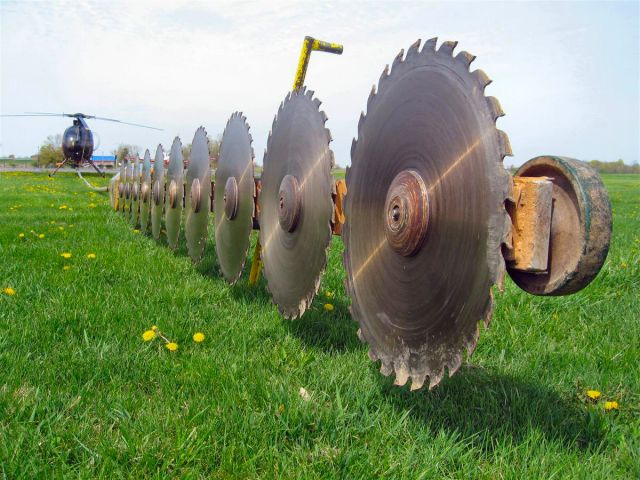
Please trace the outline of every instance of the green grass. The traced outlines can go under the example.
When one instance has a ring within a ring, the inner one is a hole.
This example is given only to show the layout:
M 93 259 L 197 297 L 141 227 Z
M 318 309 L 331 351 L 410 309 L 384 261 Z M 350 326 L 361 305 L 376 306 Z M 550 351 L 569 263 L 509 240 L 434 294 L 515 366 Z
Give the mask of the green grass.
M 605 176 L 614 209 L 614 238 L 606 265 L 591 286 L 576 295 L 557 298 L 532 297 L 507 282 L 505 294 L 499 295 L 491 329 L 482 332 L 476 353 L 457 373 L 433 391 L 408 392 L 380 374 L 356 336 L 356 326 L 348 314 L 341 262 L 342 242 L 334 237 L 322 290 L 334 292 L 334 312 L 324 311 L 321 297 L 299 322 L 281 320 L 262 283 L 250 289 L 245 276 L 237 287 L 226 286 L 217 269 L 211 245 L 204 264 L 193 268 L 183 246 L 176 254 L 149 237 L 135 232 L 121 216 L 109 210 L 106 194 L 91 194 L 75 176 L 60 174 L 52 180 L 40 174 L 1 173 L 0 178 L 0 290 L 11 286 L 17 293 L 13 296 L 0 293 L 0 478 L 105 477 L 245 478 L 264 477 L 327 478 L 638 478 L 640 474 L 640 264 L 640 176 Z M 154 324 L 180 347 L 172 354 L 157 341 L 144 343 L 140 335 Z M 602 401 L 592 405 L 584 399 L 586 389 L 601 389 L 604 398 L 619 401 L 620 411 L 604 412 Z M 190 339 L 195 331 L 205 332 L 206 340 L 198 345 Z M 312 395 L 308 402 L 299 397 L 300 386 Z M 67 261 L 59 255 L 65 251 L 74 255 Z

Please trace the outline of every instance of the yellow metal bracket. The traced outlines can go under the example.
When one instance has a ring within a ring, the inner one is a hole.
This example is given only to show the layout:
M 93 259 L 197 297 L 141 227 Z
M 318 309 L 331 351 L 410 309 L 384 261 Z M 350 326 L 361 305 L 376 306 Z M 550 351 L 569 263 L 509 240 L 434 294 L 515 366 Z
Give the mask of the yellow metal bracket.
M 303 86 L 312 50 L 313 51 L 320 51 L 337 54 L 343 54 L 343 46 L 339 44 L 322 41 L 306 35 L 303 43 L 293 85 L 293 90 L 296 90 Z M 251 285 L 256 283 L 258 279 L 262 265 L 261 258 L 261 246 L 258 239 L 254 252 L 252 260 L 252 264 L 249 277 L 249 284 Z

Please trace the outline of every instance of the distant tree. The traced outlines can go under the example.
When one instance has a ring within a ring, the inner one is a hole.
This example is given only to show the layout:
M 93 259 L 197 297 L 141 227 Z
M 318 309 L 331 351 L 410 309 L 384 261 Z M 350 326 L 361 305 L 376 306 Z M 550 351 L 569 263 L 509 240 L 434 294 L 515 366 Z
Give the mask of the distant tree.
M 184 163 L 185 169 L 188 164 L 191 152 L 192 147 L 191 142 L 187 144 L 182 146 L 183 161 Z
M 617 161 L 613 162 L 604 162 L 597 160 L 592 160 L 587 163 L 599 173 L 633 174 L 637 174 L 640 173 L 640 167 L 637 162 L 632 165 L 626 165 L 622 159 L 618 159 Z
M 219 134 L 214 140 L 209 134 L 208 139 L 209 155 L 211 168 L 217 168 L 218 161 L 221 142 L 222 136 Z
M 124 144 L 120 144 L 117 149 L 112 152 L 116 158 L 116 163 L 121 164 L 127 156 L 138 156 L 139 152 L 139 147 L 135 145 Z
M 51 166 L 63 161 L 64 158 L 62 150 L 62 137 L 59 133 L 54 136 L 48 136 L 44 143 L 40 147 L 37 159 L 37 165 L 43 167 Z
M 11 160 L 15 160 L 15 158 L 16 158 L 14 154 L 11 154 L 7 157 Z

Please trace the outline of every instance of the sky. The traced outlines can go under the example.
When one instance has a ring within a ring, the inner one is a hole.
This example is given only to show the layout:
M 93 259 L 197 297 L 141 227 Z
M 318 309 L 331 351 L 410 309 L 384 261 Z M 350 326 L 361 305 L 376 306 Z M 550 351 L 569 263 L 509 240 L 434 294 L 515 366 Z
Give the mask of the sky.
M 321 101 L 334 140 L 331 145 L 339 166 L 350 164 L 350 146 L 371 87 L 402 47 L 406 49 L 417 39 L 458 40 L 458 50 L 467 50 L 478 57 L 471 67 L 483 69 L 494 81 L 485 92 L 498 98 L 506 114 L 497 124 L 510 136 L 514 156 L 504 162 L 516 166 L 540 154 L 556 154 L 587 160 L 639 162 L 640 158 L 640 72 L 640 2 L 343 2 L 230 2 L 175 0 L 165 2 L 127 1 L 0 1 L 0 113 L 13 114 L 28 112 L 80 112 L 160 127 L 162 132 L 94 120 L 90 125 L 101 141 L 96 154 L 109 154 L 120 142 L 154 150 L 159 143 L 168 149 L 176 135 L 188 144 L 201 124 L 214 137 L 222 133 L 228 117 L 237 110 L 245 113 L 251 127 L 257 164 L 261 164 L 272 119 L 292 84 L 304 35 L 345 45 L 341 56 L 318 52 L 313 53 L 305 82 Z M 47 136 L 62 132 L 71 122 L 63 118 L 6 118 L 0 118 L 0 156 L 34 154 Z

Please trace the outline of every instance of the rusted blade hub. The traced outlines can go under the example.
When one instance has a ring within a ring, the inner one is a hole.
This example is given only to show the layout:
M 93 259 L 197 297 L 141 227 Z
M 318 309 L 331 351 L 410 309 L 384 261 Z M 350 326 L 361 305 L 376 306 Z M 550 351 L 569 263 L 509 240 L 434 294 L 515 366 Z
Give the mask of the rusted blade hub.
M 171 180 L 168 191 L 169 197 L 169 201 L 171 208 L 176 208 L 177 206 L 178 201 L 177 194 L 177 185 L 175 181 Z
M 192 209 L 194 213 L 199 213 L 201 206 L 201 187 L 199 179 L 195 178 L 192 183 L 191 188 L 191 203 Z
M 418 172 L 414 170 L 403 170 L 395 177 L 388 189 L 385 206 L 385 229 L 386 237 L 391 247 L 399 254 L 406 257 L 413 256 L 420 250 L 427 232 L 429 213 L 429 197 L 424 181 Z
M 298 225 L 302 204 L 299 182 L 295 176 L 291 175 L 285 175 L 281 183 L 279 191 L 279 203 L 278 216 L 280 225 L 283 230 L 290 233 L 294 231 Z
M 156 206 L 160 205 L 161 197 L 160 190 L 161 192 L 161 185 L 159 180 L 156 180 L 156 181 L 153 186 L 153 200 Z
M 235 177 L 229 177 L 226 182 L 225 187 L 223 201 L 224 199 L 224 211 L 226 216 L 228 220 L 233 220 L 237 216 L 238 208 L 238 186 Z

